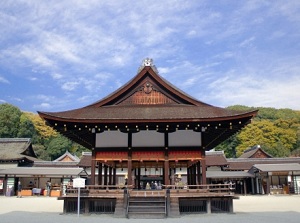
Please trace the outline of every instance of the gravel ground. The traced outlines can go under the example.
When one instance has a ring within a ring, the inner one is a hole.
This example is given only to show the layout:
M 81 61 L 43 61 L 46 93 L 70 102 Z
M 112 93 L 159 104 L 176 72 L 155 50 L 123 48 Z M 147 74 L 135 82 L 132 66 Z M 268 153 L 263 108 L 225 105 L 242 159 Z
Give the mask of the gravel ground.
M 256 195 L 254 196 L 241 196 L 239 200 L 234 200 L 234 214 L 212 214 L 186 215 L 179 218 L 171 218 L 154 220 L 154 221 L 178 223 L 186 222 L 193 223 L 209 223 L 213 222 L 232 223 L 258 223 L 262 222 L 283 223 L 300 223 L 300 195 L 282 195 L 274 196 L 262 195 L 264 196 Z M 63 205 L 63 201 L 60 201 L 55 198 L 43 197 L 25 197 L 21 198 L 11 197 L 6 197 L 0 196 L 0 223 L 13 223 L 17 222 L 24 223 L 61 223 L 70 222 L 75 223 L 79 222 L 90 223 L 97 223 L 105 221 L 105 223 L 118 223 L 125 222 L 140 223 L 141 221 L 144 223 L 153 222 L 153 219 L 137 219 L 115 218 L 111 215 L 80 215 L 78 218 L 77 214 L 72 214 L 62 215 Z

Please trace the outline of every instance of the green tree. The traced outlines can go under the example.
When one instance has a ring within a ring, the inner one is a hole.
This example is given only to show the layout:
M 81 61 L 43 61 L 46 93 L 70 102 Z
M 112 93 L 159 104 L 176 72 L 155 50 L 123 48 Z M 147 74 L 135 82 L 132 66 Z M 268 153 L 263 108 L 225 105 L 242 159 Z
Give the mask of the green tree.
M 40 144 L 34 144 L 33 147 L 33 149 L 38 158 L 42 160 L 50 161 L 51 159 L 50 155 L 49 154 L 44 145 Z
M 22 113 L 20 117 L 19 127 L 17 135 L 17 137 L 22 138 L 32 138 L 32 139 L 36 136 L 36 133 L 35 128 L 31 120 L 23 113 Z
M 236 135 L 234 135 L 232 136 L 224 142 L 217 146 L 215 149 L 219 151 L 224 151 L 226 157 L 231 158 L 235 158 L 237 156 L 236 152 L 236 148 L 240 143 Z
M 0 104 L 0 137 L 3 138 L 12 138 L 17 137 L 18 133 L 19 126 L 20 122 L 20 118 L 22 113 L 19 108 L 16 107 L 12 105 L 5 103 L 4 104 Z
M 46 140 L 51 138 L 52 137 L 56 137 L 58 134 L 54 129 L 47 125 L 46 125 L 44 120 L 40 118 L 41 117 L 37 114 L 32 113 L 28 112 L 25 112 L 26 116 L 31 120 L 36 130 L 38 135 L 43 139 L 41 140 Z
M 246 126 L 237 136 L 241 143 L 237 147 L 237 155 L 240 156 L 244 150 L 251 146 L 259 144 L 264 148 L 267 148 L 267 152 L 268 152 L 272 155 L 276 156 L 280 156 L 281 153 L 279 151 L 280 148 L 285 151 L 282 153 L 286 155 L 292 151 L 297 140 L 296 132 L 293 129 L 289 128 L 286 129 L 278 127 L 274 122 L 267 120 L 260 120 L 262 121 L 257 120 L 252 122 L 251 125 Z
M 52 160 L 56 159 L 57 158 L 67 151 L 67 150 L 70 151 L 72 147 L 72 142 L 64 136 L 58 135 L 58 136 L 50 138 L 46 147 L 48 153 Z

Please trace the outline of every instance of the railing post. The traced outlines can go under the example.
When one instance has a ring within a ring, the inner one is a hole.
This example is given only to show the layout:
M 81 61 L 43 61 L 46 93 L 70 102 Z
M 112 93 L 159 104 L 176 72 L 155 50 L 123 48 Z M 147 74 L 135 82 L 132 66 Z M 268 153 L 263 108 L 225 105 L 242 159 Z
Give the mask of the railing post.
M 166 199 L 167 197 L 166 204 L 166 216 L 168 216 L 170 212 L 170 190 L 168 187 L 166 190 Z
M 127 192 L 128 193 L 126 186 L 124 189 L 124 196 L 123 194 L 124 198 L 124 208 L 127 209 L 127 205 L 128 201 L 127 202 L 128 198 Z

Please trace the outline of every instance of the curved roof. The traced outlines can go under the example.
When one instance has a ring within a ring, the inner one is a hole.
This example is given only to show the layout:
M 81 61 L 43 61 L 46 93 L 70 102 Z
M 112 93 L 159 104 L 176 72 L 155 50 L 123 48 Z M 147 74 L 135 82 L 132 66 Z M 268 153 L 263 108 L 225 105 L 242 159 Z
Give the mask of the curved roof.
M 134 78 L 114 92 L 106 97 L 96 102 L 84 107 L 72 110 L 59 112 L 38 112 L 41 117 L 57 130 L 71 139 L 89 148 L 93 147 L 93 138 L 91 135 L 92 131 L 100 132 L 108 130 L 133 131 L 138 131 L 142 129 L 166 130 L 166 124 L 168 130 L 183 129 L 192 129 L 200 132 L 200 128 L 206 131 L 210 130 L 210 134 L 206 137 L 207 141 L 205 145 L 211 148 L 226 139 L 247 124 L 248 124 L 252 117 L 256 115 L 257 110 L 247 111 L 235 111 L 213 106 L 197 100 L 178 89 L 162 78 L 153 67 L 145 65 Z M 214 132 L 210 127 L 213 126 Z
M 165 121 L 165 122 L 177 120 L 178 121 L 207 121 L 232 120 L 241 117 L 252 116 L 255 112 L 252 111 L 248 112 L 239 112 L 216 107 L 210 106 L 197 106 L 177 104 L 171 105 L 145 105 L 123 106 L 114 105 L 99 107 L 88 107 L 62 112 L 38 112 L 44 118 L 51 118 L 58 121 L 82 122 L 86 123 L 95 122 L 125 122 L 132 121 L 130 122 L 161 121 Z

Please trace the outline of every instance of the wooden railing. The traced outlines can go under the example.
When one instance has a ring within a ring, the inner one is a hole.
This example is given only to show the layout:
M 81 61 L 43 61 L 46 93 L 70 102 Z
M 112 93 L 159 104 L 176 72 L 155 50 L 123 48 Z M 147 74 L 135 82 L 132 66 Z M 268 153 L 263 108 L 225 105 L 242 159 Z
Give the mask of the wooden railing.
M 133 192 L 132 196 L 147 195 L 156 196 L 154 195 L 160 196 L 166 193 L 166 190 L 169 190 L 171 195 L 177 193 L 178 196 L 179 192 L 182 196 L 187 195 L 212 194 L 227 195 L 234 195 L 233 191 L 232 184 L 207 184 L 203 185 L 186 185 L 182 186 L 174 185 L 162 185 L 162 190 L 148 189 L 150 190 L 132 190 L 134 185 L 117 186 L 119 185 L 88 185 L 84 188 L 81 188 L 81 195 L 95 196 L 99 195 L 100 196 L 123 196 L 125 189 L 129 194 L 129 190 Z M 79 193 L 77 188 L 72 188 L 66 190 L 67 195 Z
M 218 193 L 229 194 L 233 194 L 233 189 L 232 184 L 206 184 L 204 185 L 186 185 L 182 186 L 174 185 L 163 185 L 164 190 L 165 189 L 169 189 L 172 192 L 177 191 L 175 192 L 188 193 Z

